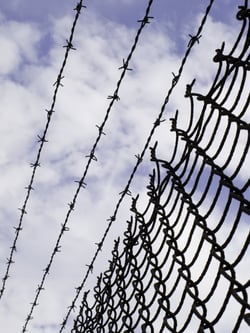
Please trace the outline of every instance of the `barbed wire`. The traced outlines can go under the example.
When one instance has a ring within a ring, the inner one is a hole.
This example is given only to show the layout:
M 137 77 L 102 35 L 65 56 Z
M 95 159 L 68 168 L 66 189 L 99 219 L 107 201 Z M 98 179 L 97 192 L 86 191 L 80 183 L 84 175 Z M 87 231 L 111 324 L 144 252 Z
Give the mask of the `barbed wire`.
M 71 304 L 68 308 L 69 309 L 61 325 L 60 333 L 62 332 L 65 327 L 71 313 L 76 307 L 76 303 L 80 294 L 84 287 L 89 275 L 93 270 L 96 259 L 103 246 L 105 240 L 113 223 L 116 219 L 117 214 L 123 200 L 126 195 L 131 195 L 129 188 L 140 164 L 142 163 L 144 156 L 147 150 L 157 127 L 161 125 L 164 120 L 162 119 L 166 106 L 173 91 L 181 76 L 184 67 L 188 57 L 192 48 L 196 42 L 198 43 L 201 37 L 201 33 L 205 24 L 211 8 L 215 0 L 210 0 L 209 4 L 206 9 L 198 29 L 196 35 L 189 35 L 190 39 L 188 43 L 187 49 L 179 67 L 178 73 L 176 76 L 173 72 L 173 78 L 171 86 L 167 93 L 159 114 L 155 121 L 141 153 L 142 154 L 136 155 L 137 161 L 130 175 L 127 183 L 123 191 L 119 193 L 120 197 L 115 207 L 113 215 L 107 220 L 109 222 L 107 227 L 100 242 L 96 243 L 97 249 L 94 255 L 90 264 L 86 265 L 88 268 L 86 273 L 81 283 L 76 289 L 76 294 Z
M 138 211 L 136 205 L 138 196 L 132 200 L 132 211 L 134 215 L 128 223 L 128 228 L 124 234 L 123 247 L 119 250 L 120 239 L 116 239 L 109 268 L 98 278 L 91 307 L 87 301 L 88 290 L 84 294 L 79 313 L 75 321 L 72 333 L 95 332 L 106 332 L 105 327 L 110 332 L 136 332 L 139 328 L 143 332 L 203 332 L 207 330 L 214 332 L 218 330 L 218 322 L 223 326 L 227 324 L 230 330 L 235 333 L 245 324 L 250 325 L 250 307 L 247 290 L 250 286 L 247 276 L 239 277 L 237 268 L 245 264 L 250 238 L 250 234 L 244 231 L 241 237 L 242 245 L 235 250 L 233 256 L 229 254 L 234 238 L 244 221 L 245 216 L 250 214 L 250 202 L 247 198 L 246 190 L 250 184 L 249 180 L 245 180 L 244 186 L 240 188 L 233 181 L 239 172 L 243 174 L 242 161 L 249 157 L 249 127 L 243 126 L 237 110 L 233 118 L 233 110 L 222 108 L 225 96 L 229 97 L 233 87 L 247 82 L 245 76 L 238 77 L 239 67 L 245 66 L 242 62 L 243 51 L 235 62 L 231 63 L 231 54 L 223 56 L 219 61 L 217 74 L 208 95 L 203 96 L 192 93 L 193 81 L 187 88 L 185 97 L 190 98 L 190 123 L 187 131 L 176 126 L 177 115 L 173 118 L 171 131 L 175 132 L 176 140 L 170 162 L 156 157 L 157 142 L 151 150 L 151 159 L 156 165 L 147 188 L 149 200 L 143 213 Z M 233 172 L 230 177 L 225 173 L 228 159 L 232 159 L 235 154 L 235 147 L 230 145 L 229 151 L 223 155 L 223 164 L 216 164 L 216 155 L 223 153 L 223 147 L 230 136 L 229 127 L 234 128 L 236 124 L 238 130 L 234 132 L 237 142 L 240 131 L 248 134 L 243 144 L 242 157 L 236 159 Z M 241 6 L 236 18 L 243 20 L 243 27 L 247 29 L 246 38 L 242 41 L 237 40 L 235 45 L 244 50 L 249 49 L 250 11 L 245 0 L 245 6 Z M 217 110 L 219 122 L 228 121 L 219 140 L 219 145 L 213 154 L 207 150 L 211 140 L 215 141 L 215 134 L 218 130 L 217 121 L 211 120 Z M 193 97 L 204 104 L 196 120 L 194 117 Z M 208 133 L 209 140 L 206 146 L 200 144 L 207 128 L 215 123 L 214 129 Z M 185 148 L 181 147 L 181 153 L 178 157 L 175 152 L 180 145 L 180 140 L 184 140 Z M 249 99 L 239 93 L 233 95 L 234 100 Z M 225 81 L 233 72 L 232 83 L 225 87 Z M 214 219 L 213 215 L 218 209 L 221 213 Z M 220 298 L 219 302 L 214 300 L 216 293 Z M 246 68 L 250 70 L 248 56 Z M 222 61 L 225 65 L 224 74 L 222 70 Z M 196 328 L 191 328 L 192 320 Z M 198 185 L 201 181 L 203 190 Z M 174 298 L 178 296 L 178 304 Z M 203 259 L 202 265 L 199 258 Z
M 45 127 L 42 135 L 38 135 L 38 143 L 40 143 L 35 161 L 35 162 L 29 164 L 33 169 L 31 176 L 30 181 L 27 187 L 24 188 L 28 190 L 27 191 L 23 205 L 21 208 L 18 208 L 21 212 L 19 223 L 15 228 L 15 235 L 14 240 L 10 248 L 11 250 L 8 258 L 7 259 L 7 268 L 4 276 L 2 279 L 2 286 L 0 290 L 0 301 L 2 297 L 6 288 L 6 282 L 10 276 L 9 276 L 11 265 L 14 264 L 14 253 L 17 252 L 17 243 L 20 233 L 23 228 L 23 221 L 24 217 L 27 213 L 27 206 L 32 190 L 34 190 L 33 186 L 37 170 L 40 166 L 40 160 L 44 144 L 48 142 L 46 137 L 48 132 L 52 117 L 52 115 L 55 111 L 54 107 L 55 107 L 58 92 L 59 88 L 63 84 L 61 82 L 64 77 L 63 74 L 68 58 L 70 50 L 76 50 L 73 46 L 73 41 L 76 25 L 82 9 L 87 7 L 83 4 L 83 0 L 80 0 L 75 8 L 76 13 L 72 25 L 69 39 L 66 40 L 65 51 L 63 62 L 58 74 L 56 82 L 54 84 L 55 87 L 52 99 L 52 102 L 49 110 L 46 109 L 47 115 L 47 119 Z
M 75 181 L 78 185 L 75 193 L 71 202 L 68 204 L 69 208 L 66 215 L 64 222 L 62 223 L 60 232 L 53 250 L 48 264 L 44 270 L 44 273 L 36 291 L 36 293 L 29 312 L 26 318 L 25 323 L 22 330 L 22 333 L 26 332 L 29 322 L 33 319 L 32 315 L 36 306 L 38 305 L 38 301 L 41 291 L 44 290 L 44 286 L 47 276 L 49 273 L 56 253 L 60 252 L 61 248 L 60 243 L 64 233 L 70 229 L 67 226 L 70 216 L 75 207 L 77 199 L 81 189 L 86 187 L 85 179 L 92 161 L 97 161 L 97 157 L 95 155 L 95 151 L 97 147 L 102 135 L 104 135 L 104 128 L 107 122 L 114 103 L 116 101 L 120 100 L 118 93 L 123 80 L 127 71 L 131 71 L 132 69 L 128 67 L 135 50 L 139 41 L 139 38 L 145 26 L 150 23 L 150 19 L 153 19 L 153 17 L 149 15 L 153 0 L 149 0 L 146 10 L 144 18 L 137 22 L 141 24 L 137 31 L 134 42 L 128 55 L 126 60 L 123 59 L 123 63 L 119 70 L 123 70 L 117 83 L 116 88 L 113 94 L 108 96 L 107 99 L 111 100 L 108 107 L 106 112 L 105 117 L 101 125 L 95 125 L 98 129 L 98 135 L 92 148 L 90 152 L 86 157 L 88 160 L 82 176 L 80 180 Z M 68 44 L 71 49 L 73 48 L 71 41 L 69 39 Z M 59 86 L 62 77 L 60 74 L 60 80 L 57 81 Z

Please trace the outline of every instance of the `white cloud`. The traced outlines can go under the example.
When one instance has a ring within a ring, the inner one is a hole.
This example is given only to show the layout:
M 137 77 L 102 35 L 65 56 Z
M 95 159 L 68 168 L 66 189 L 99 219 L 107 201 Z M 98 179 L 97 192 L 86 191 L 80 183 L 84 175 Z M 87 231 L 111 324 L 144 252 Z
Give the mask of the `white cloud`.
M 112 94 L 120 74 L 118 70 L 127 54 L 136 31 L 90 14 L 83 18 L 77 29 L 73 43 L 77 50 L 71 52 L 65 72 L 64 87 L 59 90 L 56 106 L 48 134 L 49 142 L 45 144 L 41 159 L 41 166 L 38 170 L 28 206 L 28 214 L 24 221 L 24 228 L 20 235 L 15 263 L 12 268 L 0 314 L 4 318 L 5 333 L 17 331 L 23 324 L 42 272 L 46 265 L 68 208 L 67 204 L 71 201 L 77 185 L 74 181 L 80 179 L 86 163 L 85 155 L 89 154 L 99 130 L 94 125 L 100 125 L 109 103 L 107 96 Z M 56 257 L 44 293 L 34 314 L 35 319 L 31 323 L 32 332 L 56 332 L 70 302 L 73 290 L 79 283 L 96 248 L 94 243 L 100 241 L 107 224 L 106 219 L 113 213 L 114 207 L 136 160 L 134 155 L 140 153 L 146 138 L 159 112 L 172 78 L 172 72 L 176 73 L 181 58 L 176 52 L 176 46 L 165 31 L 153 26 L 146 28 L 131 63 L 132 71 L 127 73 L 119 94 L 121 100 L 115 104 L 96 153 L 99 162 L 93 162 L 86 180 L 87 188 L 81 191 L 74 211 L 69 222 L 70 232 L 66 233 L 62 242 L 62 253 Z M 17 207 L 21 207 L 31 171 L 28 164 L 34 161 L 38 146 L 36 136 L 42 132 L 46 119 L 45 109 L 49 108 L 56 78 L 64 53 L 63 47 L 73 19 L 66 16 L 55 22 L 51 33 L 54 43 L 40 64 L 36 48 L 43 34 L 32 24 L 3 20 L 0 30 L 0 43 L 4 46 L 0 64 L 1 79 L 0 83 L 1 99 L 1 117 L 0 130 L 2 134 L 0 162 L 2 200 L 0 226 L 4 233 L 4 246 L 1 250 L 1 264 L 2 268 L 14 235 L 12 227 L 16 225 L 19 217 Z M 169 135 L 170 119 L 178 107 L 180 110 L 179 125 L 185 127 L 187 120 L 185 111 L 189 106 L 189 102 L 183 98 L 186 83 L 190 83 L 195 75 L 197 79 L 196 91 L 201 87 L 204 91 L 209 87 L 216 65 L 210 62 L 221 38 L 227 37 L 231 42 L 230 27 L 209 20 L 199 45 L 194 49 L 185 69 L 183 78 L 173 96 L 164 116 L 166 120 L 159 129 L 154 139 L 160 139 L 159 153 L 165 155 L 170 153 L 173 136 Z M 130 201 L 128 196 L 120 210 L 117 221 L 111 231 L 106 243 L 105 251 L 97 262 L 97 271 L 104 270 L 113 244 L 112 239 L 125 230 L 125 224 L 130 215 L 129 211 Z M 138 189 L 143 190 L 147 181 L 148 155 L 131 190 L 135 194 Z M 93 276 L 87 284 L 91 286 L 95 281 Z
M 35 26 L 25 23 L 21 23 L 13 21 L 8 21 L 2 17 L 0 23 L 0 34 L 1 54 L 0 71 L 0 75 L 15 74 L 18 69 L 20 65 L 28 61 L 36 61 L 37 57 L 36 46 L 41 37 L 41 34 Z

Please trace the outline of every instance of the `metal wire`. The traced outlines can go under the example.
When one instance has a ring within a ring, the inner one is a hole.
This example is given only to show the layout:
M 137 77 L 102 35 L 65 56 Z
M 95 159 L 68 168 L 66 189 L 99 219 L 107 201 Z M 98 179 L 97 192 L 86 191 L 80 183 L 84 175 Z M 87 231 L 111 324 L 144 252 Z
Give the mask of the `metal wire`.
M 151 159 L 155 165 L 147 191 L 149 199 L 144 212 L 137 211 L 138 196 L 132 200 L 132 215 L 122 242 L 119 238 L 115 243 L 109 267 L 99 278 L 93 292 L 94 296 L 92 304 L 88 302 L 88 291 L 84 293 L 79 313 L 74 323 L 72 333 L 108 332 L 113 333 L 152 332 L 218 332 L 219 325 L 229 327 L 230 332 L 236 333 L 245 325 L 250 325 L 250 307 L 248 296 L 250 284 L 246 277 L 239 277 L 238 273 L 241 266 L 246 264 L 250 234 L 241 230 L 250 213 L 250 202 L 247 196 L 250 183 L 243 173 L 243 165 L 249 157 L 250 127 L 242 117 L 249 111 L 249 96 L 242 95 L 242 89 L 249 74 L 250 12 L 247 0 L 244 5 L 240 6 L 236 18 L 242 22 L 242 28 L 230 54 L 223 54 L 224 44 L 213 59 L 219 68 L 209 91 L 206 95 L 198 94 L 193 92 L 194 81 L 187 87 L 186 96 L 190 101 L 190 119 L 188 129 L 178 128 L 177 113 L 172 122 L 172 131 L 176 138 L 173 154 L 169 161 L 156 156 L 157 142 L 151 150 Z M 241 246 L 230 253 L 234 238 L 240 234 L 241 238 Z M 232 129 L 235 129 L 233 144 L 229 150 L 224 149 L 230 138 Z M 241 156 L 235 150 L 241 136 Z M 194 100 L 198 100 L 202 110 L 196 110 Z M 244 185 L 239 185 L 238 176 L 245 178 Z M 234 87 L 239 87 L 233 98 L 230 93 Z M 224 133 L 217 134 L 224 123 Z M 81 285 L 82 289 L 89 273 L 89 270 Z M 130 189 L 128 184 L 122 196 Z M 243 110 L 239 110 L 239 105 L 244 105 Z M 115 213 L 109 225 L 115 220 Z M 90 266 L 93 268 L 95 256 Z
M 47 114 L 46 122 L 44 130 L 42 135 L 38 135 L 39 143 L 40 143 L 35 161 L 35 162 L 29 164 L 32 168 L 32 172 L 29 184 L 25 188 L 27 191 L 23 205 L 20 209 L 21 213 L 18 225 L 14 227 L 15 231 L 15 235 L 14 240 L 10 248 L 11 250 L 9 256 L 7 260 L 7 266 L 5 274 L 2 280 L 2 286 L 0 290 L 0 301 L 3 295 L 6 288 L 6 283 L 9 277 L 11 266 L 14 262 L 14 255 L 17 250 L 17 244 L 20 233 L 23 229 L 23 225 L 24 215 L 27 214 L 27 206 L 29 199 L 31 195 L 31 191 L 34 190 L 33 186 L 37 170 L 40 166 L 40 160 L 44 144 L 48 142 L 46 138 L 52 118 L 52 116 L 55 111 L 55 106 L 58 92 L 59 88 L 63 84 L 61 82 L 64 77 L 63 73 L 68 60 L 70 50 L 76 50 L 73 46 L 73 41 L 76 25 L 80 15 L 82 8 L 87 8 L 83 4 L 83 0 L 80 0 L 75 9 L 76 12 L 71 30 L 69 39 L 66 41 L 64 58 L 55 83 L 54 84 L 55 87 L 52 99 L 52 102 L 49 110 L 46 110 Z
M 141 153 L 141 154 L 136 155 L 137 160 L 135 165 L 130 175 L 127 183 L 124 189 L 120 194 L 120 197 L 117 203 L 113 214 L 107 221 L 109 222 L 101 240 L 96 244 L 98 244 L 97 249 L 91 261 L 87 266 L 88 268 L 80 284 L 75 288 L 76 292 L 75 297 L 74 297 L 70 306 L 68 306 L 68 310 L 64 319 L 61 325 L 60 333 L 65 327 L 72 310 L 76 308 L 76 303 L 78 299 L 80 294 L 83 289 L 88 278 L 90 274 L 93 270 L 95 261 L 96 261 L 98 255 L 101 250 L 112 225 L 116 219 L 117 214 L 122 203 L 126 195 L 131 195 L 129 188 L 131 184 L 139 166 L 143 160 L 143 158 L 149 146 L 156 129 L 164 121 L 162 118 L 170 97 L 182 74 L 182 72 L 191 50 L 195 43 L 199 41 L 202 31 L 211 8 L 213 4 L 214 0 L 210 0 L 209 4 L 206 9 L 200 25 L 195 36 L 191 36 L 189 43 L 186 51 L 181 62 L 177 75 L 173 73 L 173 78 L 170 89 L 168 91 L 162 106 L 159 114 L 155 121 Z
M 61 226 L 61 229 L 55 243 L 55 246 L 53 250 L 48 263 L 46 267 L 43 271 L 44 272 L 35 294 L 34 300 L 31 303 L 31 307 L 25 321 L 22 331 L 22 333 L 26 332 L 29 323 L 33 318 L 33 313 L 35 308 L 38 304 L 38 300 L 40 296 L 41 291 L 43 291 L 46 279 L 49 274 L 52 265 L 55 257 L 57 253 L 61 251 L 61 240 L 65 232 L 69 231 L 68 224 L 69 219 L 71 214 L 75 207 L 77 200 L 79 194 L 81 189 L 86 187 L 85 179 L 86 177 L 92 161 L 97 161 L 95 154 L 96 149 L 101 138 L 104 133 L 104 129 L 107 122 L 114 103 L 120 99 L 118 95 L 120 88 L 125 76 L 126 72 L 132 69 L 128 67 L 139 41 L 140 36 L 143 30 L 153 17 L 149 15 L 153 0 L 149 0 L 146 9 L 144 18 L 138 21 L 140 25 L 137 31 L 134 42 L 128 55 L 125 61 L 123 58 L 123 65 L 118 69 L 122 70 L 119 80 L 117 81 L 116 88 L 113 94 L 107 97 L 110 101 L 109 105 L 106 111 L 104 119 L 101 125 L 97 125 L 98 131 L 98 135 L 90 152 L 86 157 L 88 159 L 82 176 L 80 180 L 76 181 L 78 185 L 72 200 L 68 205 L 69 207 L 64 221 Z M 72 39 L 69 39 L 66 46 L 67 50 L 73 48 L 72 43 Z M 61 83 L 62 76 L 60 71 L 60 74 L 56 83 L 58 87 Z M 68 318 L 68 315 L 62 323 L 61 330 L 64 328 Z M 80 2 L 76 8 L 78 14 L 80 10 L 82 5 Z M 70 305 L 70 311 L 75 308 L 75 304 Z M 42 138 L 46 138 L 44 134 Z

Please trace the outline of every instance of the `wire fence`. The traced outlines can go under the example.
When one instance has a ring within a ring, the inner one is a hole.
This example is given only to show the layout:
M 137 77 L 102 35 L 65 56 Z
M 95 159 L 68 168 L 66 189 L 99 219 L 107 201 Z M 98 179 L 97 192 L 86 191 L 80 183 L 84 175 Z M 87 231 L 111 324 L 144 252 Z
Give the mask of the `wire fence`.
M 250 307 L 248 297 L 250 284 L 246 273 L 249 238 L 249 216 L 250 212 L 249 189 L 250 181 L 245 172 L 249 162 L 250 129 L 247 119 L 249 112 L 249 88 L 246 84 L 250 68 L 249 58 L 250 32 L 250 11 L 247 0 L 239 8 L 236 17 L 242 24 L 237 38 L 230 52 L 226 54 L 224 50 L 225 44 L 216 50 L 214 60 L 218 68 L 210 89 L 206 95 L 194 92 L 195 80 L 187 85 L 185 97 L 190 100 L 190 109 L 188 125 L 186 129 L 178 127 L 178 112 L 172 120 L 172 132 L 176 139 L 171 158 L 167 160 L 157 156 L 157 142 L 151 150 L 151 159 L 155 165 L 147 188 L 148 200 L 145 210 L 141 211 L 137 208 L 139 196 L 133 199 L 131 209 L 133 213 L 122 241 L 118 238 L 115 243 L 108 269 L 100 275 L 93 293 L 93 301 L 88 300 L 89 291 L 84 293 L 79 313 L 75 320 L 72 333 L 103 332 L 230 332 L 246 332 L 250 323 Z M 200 37 L 200 30 L 195 37 L 191 36 L 190 46 Z M 154 124 L 159 124 L 162 115 Z M 125 193 L 130 189 L 127 185 Z
M 177 74 L 172 73 L 173 75 L 173 80 L 162 105 L 160 112 L 155 121 L 149 135 L 146 140 L 145 144 L 141 153 L 135 156 L 137 160 L 135 165 L 130 175 L 127 183 L 124 189 L 120 194 L 120 198 L 116 204 L 113 214 L 106 220 L 109 222 L 100 242 L 97 243 L 97 249 L 90 263 L 87 265 L 88 269 L 81 282 L 76 289 L 76 293 L 61 325 L 60 333 L 62 332 L 65 327 L 72 312 L 76 307 L 76 303 L 82 291 L 89 276 L 94 269 L 94 265 L 99 254 L 102 248 L 113 223 L 116 221 L 117 214 L 126 195 L 132 196 L 132 194 L 129 188 L 133 180 L 140 165 L 143 161 L 144 156 L 149 147 L 150 143 L 155 132 L 158 126 L 160 126 L 162 122 L 164 122 L 163 116 L 171 95 L 181 76 L 186 62 L 193 46 L 198 42 L 201 37 L 201 33 L 204 27 L 207 18 L 214 1 L 215 0 L 211 0 L 208 5 L 202 18 L 200 26 L 198 28 L 196 35 L 189 35 L 190 38 L 187 49 L 184 55 L 180 66 Z M 142 22 L 149 23 L 147 15 Z
M 22 329 L 22 333 L 26 332 L 29 324 L 33 318 L 33 314 L 36 306 L 38 306 L 38 300 L 42 291 L 45 289 L 45 283 L 53 263 L 55 257 L 57 253 L 61 252 L 61 241 L 65 232 L 69 231 L 68 223 L 71 215 L 75 207 L 80 191 L 87 186 L 85 180 L 91 165 L 93 161 L 97 162 L 98 160 L 95 154 L 96 149 L 104 133 L 105 126 L 108 120 L 113 107 L 114 103 L 120 99 L 118 94 L 127 71 L 130 71 L 129 64 L 135 51 L 144 28 L 153 18 L 150 14 L 150 10 L 154 0 L 149 0 L 145 12 L 145 16 L 137 22 L 140 24 L 135 36 L 135 38 L 130 50 L 126 59 L 123 59 L 123 63 L 119 70 L 121 70 L 121 74 L 116 84 L 115 92 L 107 98 L 111 101 L 110 102 L 106 111 L 104 119 L 101 125 L 95 125 L 98 129 L 98 134 L 89 154 L 86 156 L 87 162 L 83 173 L 80 180 L 75 181 L 78 185 L 71 201 L 68 205 L 69 207 L 57 238 L 55 242 L 55 245 L 50 257 L 47 265 L 44 269 L 40 282 L 37 289 L 28 314 L 27 315 L 24 325 Z M 53 99 L 53 103 L 51 108 L 48 112 L 48 121 L 43 136 L 38 138 L 41 143 L 41 148 L 45 141 L 46 135 L 50 118 L 54 108 L 57 90 L 61 84 L 63 70 L 66 64 L 68 53 L 70 49 L 76 50 L 73 46 L 72 42 L 76 24 L 79 15 L 82 8 L 87 8 L 80 2 L 76 7 L 77 14 L 73 23 L 73 27 L 71 31 L 71 36 L 65 47 L 67 51 L 64 61 L 56 82 L 55 81 L 56 89 Z M 76 298 L 75 300 L 69 308 L 69 312 L 63 322 L 61 327 L 61 331 L 63 330 L 71 312 L 75 307 Z M 12 254 L 8 263 L 6 275 L 3 279 L 4 283 L 3 288 L 4 291 L 6 281 L 11 263 L 13 263 L 12 259 Z M 18 231 L 14 245 L 11 247 L 13 254 L 15 249 L 16 251 L 16 243 L 18 235 L 22 228 L 20 224 L 16 229 Z M 40 166 L 39 162 L 41 151 L 40 147 L 36 162 L 31 166 L 35 169 Z M 32 178 L 32 182 L 28 187 L 30 192 L 31 191 L 34 178 L 34 175 Z M 26 207 L 26 202 L 22 210 L 22 216 L 27 212 L 23 209 Z M 81 289 L 77 287 L 77 291 L 81 292 Z M 122 196 L 119 206 L 123 198 Z M 107 234 L 107 229 L 104 233 Z

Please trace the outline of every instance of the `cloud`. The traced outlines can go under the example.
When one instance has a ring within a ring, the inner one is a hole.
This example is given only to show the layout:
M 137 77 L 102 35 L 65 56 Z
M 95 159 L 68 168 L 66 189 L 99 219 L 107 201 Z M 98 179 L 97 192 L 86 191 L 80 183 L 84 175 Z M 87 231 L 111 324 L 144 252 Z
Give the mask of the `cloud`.
M 0 71 L 0 75 L 15 74 L 18 70 L 20 65 L 23 65 L 24 63 L 37 60 L 37 56 L 36 47 L 41 37 L 41 34 L 35 25 L 31 25 L 26 23 L 21 23 L 13 21 L 8 21 L 2 17 L 0 23 L 0 30 L 1 56 Z
M 23 324 L 43 270 L 46 266 L 75 190 L 86 164 L 86 157 L 90 152 L 98 131 L 97 125 L 101 124 L 110 101 L 106 98 L 113 93 L 121 73 L 118 69 L 127 55 L 135 35 L 135 28 L 130 28 L 90 13 L 83 16 L 77 28 L 73 43 L 77 50 L 70 53 L 63 80 L 64 87 L 60 88 L 54 113 L 41 159 L 41 166 L 38 170 L 24 222 L 24 227 L 18 243 L 18 249 L 1 310 L 6 333 L 18 330 Z M 80 192 L 76 207 L 69 220 L 70 231 L 62 238 L 62 253 L 57 255 L 47 282 L 45 291 L 34 314 L 35 319 L 31 323 L 32 332 L 55 333 L 71 301 L 74 289 L 81 280 L 96 249 L 95 242 L 99 242 L 107 225 L 106 219 L 113 213 L 119 194 L 124 187 L 136 160 L 134 155 L 140 153 L 159 112 L 172 78 L 172 72 L 176 72 L 180 62 L 177 45 L 167 31 L 158 27 L 156 22 L 145 29 L 131 63 L 132 72 L 127 72 L 119 94 L 121 100 L 114 105 L 96 153 L 99 162 L 93 162 L 86 180 L 87 187 Z M 45 110 L 49 108 L 57 76 L 65 51 L 64 45 L 72 23 L 72 17 L 65 16 L 51 23 L 50 40 L 54 41 L 46 46 L 47 53 L 38 51 L 44 37 L 41 26 L 1 19 L 0 42 L 4 47 L 0 63 L 1 116 L 0 131 L 2 135 L 0 154 L 1 189 L 2 199 L 0 205 L 1 216 L 0 225 L 3 231 L 1 255 L 1 267 L 3 267 L 14 235 L 13 228 L 19 220 L 19 211 L 31 173 L 29 163 L 34 161 L 38 149 L 37 136 L 42 133 L 47 117 Z M 199 45 L 193 50 L 178 87 L 173 95 L 164 115 L 164 121 L 152 140 L 160 139 L 159 154 L 170 154 L 174 138 L 170 131 L 170 119 L 179 107 L 179 126 L 186 126 L 186 111 L 190 103 L 183 98 L 186 84 L 197 78 L 197 91 L 201 88 L 205 91 L 209 86 L 216 66 L 210 63 L 219 39 L 226 38 L 232 41 L 229 26 L 209 20 Z M 126 197 L 105 245 L 102 255 L 97 261 L 96 270 L 86 285 L 91 288 L 95 283 L 95 275 L 106 268 L 114 238 L 125 230 L 126 221 L 130 216 L 130 197 Z M 131 189 L 134 195 L 139 189 L 144 191 L 151 165 L 148 152 Z M 185 36 L 191 31 L 188 24 Z M 142 193 L 143 203 L 147 199 Z

